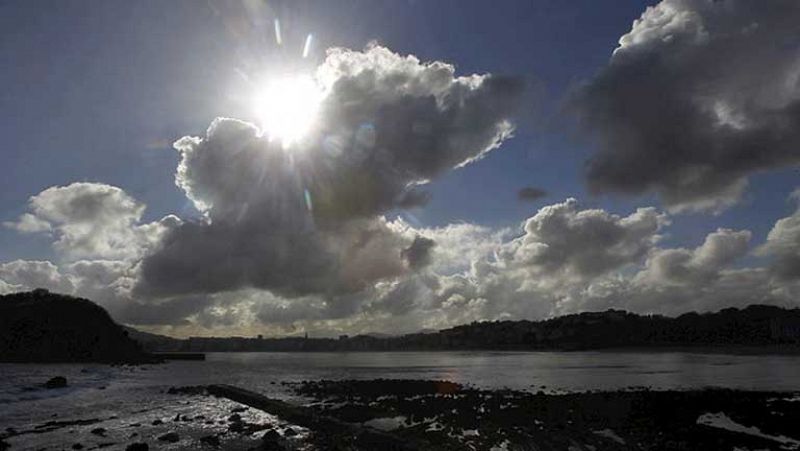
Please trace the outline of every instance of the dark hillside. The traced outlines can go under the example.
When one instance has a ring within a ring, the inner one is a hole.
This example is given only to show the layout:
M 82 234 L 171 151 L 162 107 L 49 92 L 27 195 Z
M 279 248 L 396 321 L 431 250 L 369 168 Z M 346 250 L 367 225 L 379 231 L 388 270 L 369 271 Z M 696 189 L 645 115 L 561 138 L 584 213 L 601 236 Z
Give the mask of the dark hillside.
M 0 362 L 99 362 L 138 363 L 152 360 L 128 334 L 122 327 L 115 323 L 104 309 L 88 300 L 53 293 L 39 288 L 31 292 L 23 292 L 0 296 Z

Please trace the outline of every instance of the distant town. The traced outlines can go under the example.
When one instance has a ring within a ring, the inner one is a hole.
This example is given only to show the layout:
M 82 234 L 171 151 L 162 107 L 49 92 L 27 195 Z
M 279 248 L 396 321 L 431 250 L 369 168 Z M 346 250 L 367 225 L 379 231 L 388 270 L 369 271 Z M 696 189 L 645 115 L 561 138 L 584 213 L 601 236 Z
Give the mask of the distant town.
M 800 348 L 800 309 L 788 309 L 765 305 L 752 305 L 744 309 L 728 308 L 715 313 L 687 313 L 675 318 L 656 315 L 640 315 L 618 310 L 574 314 L 541 321 L 504 321 L 476 322 L 438 331 L 397 336 L 372 335 L 340 336 L 336 338 L 311 338 L 307 336 L 278 338 L 252 337 L 193 337 L 186 339 L 177 339 L 128 329 L 131 336 L 142 344 L 146 350 L 154 352 L 259 352 L 348 351 L 494 350 L 583 350 L 632 347 L 705 347 L 751 347 L 791 352 Z

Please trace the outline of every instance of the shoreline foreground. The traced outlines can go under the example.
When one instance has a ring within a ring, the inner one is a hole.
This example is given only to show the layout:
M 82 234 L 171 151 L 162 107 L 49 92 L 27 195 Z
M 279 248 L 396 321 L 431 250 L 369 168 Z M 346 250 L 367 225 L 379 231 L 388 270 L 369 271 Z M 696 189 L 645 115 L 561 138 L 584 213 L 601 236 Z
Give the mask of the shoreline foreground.
M 291 395 L 289 400 L 275 400 L 239 387 L 216 385 L 174 387 L 160 395 L 170 399 L 176 410 L 167 412 L 142 408 L 135 418 L 61 418 L 25 429 L 7 428 L 0 432 L 0 449 L 40 449 L 43 442 L 57 445 L 46 449 L 121 449 L 342 450 L 392 449 L 425 450 L 689 450 L 696 449 L 783 450 L 800 449 L 800 437 L 795 429 L 800 419 L 800 398 L 797 393 L 719 389 L 673 391 L 631 390 L 558 394 L 509 390 L 482 390 L 447 381 L 376 379 L 365 380 L 282 382 Z M 44 439 L 48 433 L 69 441 L 58 445 Z

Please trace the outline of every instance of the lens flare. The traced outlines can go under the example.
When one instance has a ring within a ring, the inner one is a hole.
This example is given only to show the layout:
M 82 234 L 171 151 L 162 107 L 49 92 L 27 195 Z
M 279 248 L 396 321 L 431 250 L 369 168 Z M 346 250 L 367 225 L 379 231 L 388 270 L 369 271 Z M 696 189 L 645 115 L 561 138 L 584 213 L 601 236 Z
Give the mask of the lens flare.
M 319 85 L 309 76 L 295 76 L 269 80 L 254 97 L 254 110 L 260 121 L 262 128 L 270 138 L 280 140 L 286 148 L 300 139 L 310 130 L 316 117 L 319 106 L 323 96 Z

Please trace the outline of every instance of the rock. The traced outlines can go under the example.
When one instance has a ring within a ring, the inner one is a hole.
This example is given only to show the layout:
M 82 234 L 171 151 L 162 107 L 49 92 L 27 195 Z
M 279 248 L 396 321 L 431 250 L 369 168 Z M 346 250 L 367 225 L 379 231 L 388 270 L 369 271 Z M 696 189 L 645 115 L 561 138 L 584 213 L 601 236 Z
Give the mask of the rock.
M 284 431 L 284 436 L 289 437 L 296 436 L 297 434 L 297 432 L 291 427 L 287 427 Z
M 164 422 L 160 419 L 157 419 L 152 421 L 151 425 L 155 425 L 154 426 L 162 424 Z
M 57 376 L 50 379 L 44 384 L 46 389 L 50 389 L 63 388 L 67 386 L 67 379 L 62 376 Z
M 274 429 L 269 429 L 262 437 L 262 441 L 267 442 L 274 443 L 279 441 L 281 437 L 279 433 Z
M 228 419 L 228 421 L 233 422 L 241 422 L 242 420 L 241 416 L 238 414 L 232 414 Z
M 6 442 L 2 440 L 0 440 L 0 451 L 4 451 L 10 448 L 10 445 Z
M 178 442 L 180 439 L 179 435 L 175 432 L 169 432 L 158 437 L 158 440 L 167 442 L 172 443 Z
M 200 438 L 200 442 L 204 444 L 216 447 L 220 446 L 221 443 L 219 438 L 215 435 L 209 435 Z
M 124 449 L 127 451 L 149 451 L 149 446 L 147 443 L 137 442 L 138 443 L 133 443 L 129 445 Z
M 71 446 L 71 448 L 74 450 L 80 450 L 84 448 L 84 446 L 80 443 L 76 443 Z
M 104 436 L 106 432 L 106 429 L 104 428 L 95 428 L 90 431 L 92 434 L 100 436 Z
M 244 428 L 244 424 L 241 422 L 232 422 L 229 427 L 229 431 L 239 433 L 243 432 Z
M 234 413 L 240 413 L 245 411 L 249 409 L 246 407 L 240 407 L 242 406 L 233 408 L 231 412 Z

